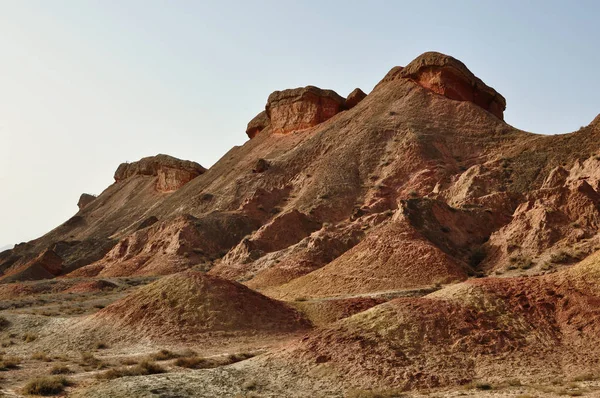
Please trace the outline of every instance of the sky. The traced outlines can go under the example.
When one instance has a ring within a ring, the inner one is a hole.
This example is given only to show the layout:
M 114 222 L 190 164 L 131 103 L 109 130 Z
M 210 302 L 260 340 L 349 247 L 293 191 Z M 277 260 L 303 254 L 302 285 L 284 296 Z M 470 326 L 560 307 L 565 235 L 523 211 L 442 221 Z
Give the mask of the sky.
M 332 89 L 344 96 L 358 86 L 368 93 L 392 66 L 405 65 L 424 51 L 440 51 L 462 60 L 475 74 L 507 98 L 506 121 L 517 128 L 543 134 L 566 133 L 588 124 L 600 111 L 600 54 L 598 50 L 600 3 L 595 1 L 406 1 L 288 1 L 82 0 L 0 0 L 0 247 L 36 238 L 76 214 L 80 193 L 98 194 L 113 182 L 113 174 L 120 163 L 160 153 L 196 161 L 208 168 L 233 146 L 246 142 L 245 126 L 263 108 L 271 91 L 310 85 Z

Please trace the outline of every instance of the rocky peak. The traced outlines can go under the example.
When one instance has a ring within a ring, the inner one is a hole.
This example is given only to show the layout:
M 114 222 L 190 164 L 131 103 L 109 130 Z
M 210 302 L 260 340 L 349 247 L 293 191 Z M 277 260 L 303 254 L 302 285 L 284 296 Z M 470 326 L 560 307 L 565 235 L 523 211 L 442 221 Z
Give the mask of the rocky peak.
M 266 106 L 266 113 L 270 120 L 273 132 L 277 134 L 285 134 L 296 130 L 300 130 L 312 127 L 325 121 L 332 117 L 336 114 L 345 109 L 345 99 L 337 94 L 335 91 L 322 89 L 312 86 L 273 92 L 268 98 Z
M 137 175 L 157 176 L 156 190 L 160 192 L 171 192 L 178 189 L 197 176 L 204 173 L 206 169 L 197 163 L 191 161 L 181 160 L 164 154 L 160 154 L 155 156 L 143 158 L 138 161 L 130 163 L 123 163 L 117 169 L 114 176 L 115 182 L 120 182 Z
M 506 101 L 504 97 L 477 77 L 460 61 L 450 56 L 436 52 L 426 52 L 415 59 L 405 67 L 394 67 L 379 84 L 403 78 L 412 80 L 426 89 L 455 100 L 472 102 L 503 120 L 503 113 L 506 107 Z

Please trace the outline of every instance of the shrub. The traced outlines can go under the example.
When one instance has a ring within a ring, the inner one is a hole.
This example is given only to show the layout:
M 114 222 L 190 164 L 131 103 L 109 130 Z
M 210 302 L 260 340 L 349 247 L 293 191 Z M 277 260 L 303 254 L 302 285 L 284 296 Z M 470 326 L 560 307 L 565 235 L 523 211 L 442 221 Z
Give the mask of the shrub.
M 149 361 L 144 361 L 133 367 L 127 368 L 119 368 L 111 369 L 103 373 L 97 375 L 96 378 L 102 380 L 110 380 L 122 377 L 146 375 L 163 373 L 167 372 L 163 367 L 153 362 Z
M 32 353 L 31 359 L 41 361 L 50 362 L 53 360 L 47 356 L 46 353 L 42 352 L 43 351 L 39 351 L 33 354 Z
M 255 354 L 251 353 L 239 353 L 235 354 L 232 354 L 228 356 L 228 361 L 229 359 L 230 363 L 233 363 L 245 360 L 251 358 L 255 356 Z
M 0 371 L 5 371 L 18 368 L 18 366 L 21 362 L 20 358 L 16 357 L 4 357 L 0 356 Z
M 161 349 L 160 351 L 151 355 L 150 354 L 150 358 L 156 361 L 163 361 L 178 358 L 180 355 L 166 349 Z
M 104 366 L 103 362 L 92 354 L 93 353 L 87 352 L 81 352 L 81 360 L 80 365 L 85 366 L 92 366 L 98 368 L 100 368 Z
M 211 362 L 204 358 L 196 356 L 191 357 L 178 358 L 175 362 L 175 366 L 182 367 L 190 369 L 201 369 L 213 367 L 212 366 Z
M 50 371 L 50 373 L 53 375 L 60 375 L 72 373 L 71 369 L 68 366 L 64 365 L 54 365 Z
M 108 346 L 105 342 L 101 341 L 95 343 L 95 348 L 99 350 L 102 349 L 107 349 L 108 347 Z
M 493 388 L 492 384 L 485 382 L 478 382 L 474 384 L 475 389 L 476 389 L 485 391 L 490 390 L 494 389 Z
M 518 268 L 522 270 L 525 270 L 530 268 L 534 266 L 535 264 L 530 257 L 524 256 L 514 256 L 509 258 L 509 260 L 513 268 L 509 267 L 508 269 L 513 269 Z
M 138 363 L 139 361 L 133 358 L 125 358 L 121 360 L 121 364 L 126 365 L 134 365 Z
M 5 317 L 0 316 L 0 329 L 3 329 L 7 327 L 10 323 Z
M 27 383 L 23 389 L 23 393 L 31 395 L 52 395 L 57 394 L 62 392 L 66 386 L 73 384 L 69 380 L 62 376 L 46 376 L 44 377 L 38 377 L 31 380 Z
M 566 251 L 563 250 L 557 253 L 553 253 L 550 258 L 551 263 L 562 264 L 566 264 L 574 262 L 579 260 L 580 259 L 578 255 L 574 255 Z

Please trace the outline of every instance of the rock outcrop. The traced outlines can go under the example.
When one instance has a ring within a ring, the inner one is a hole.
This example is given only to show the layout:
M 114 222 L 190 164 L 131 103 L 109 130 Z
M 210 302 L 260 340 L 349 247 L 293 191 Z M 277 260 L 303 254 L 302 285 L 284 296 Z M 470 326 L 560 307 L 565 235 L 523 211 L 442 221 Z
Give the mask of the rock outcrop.
M 299 88 L 273 92 L 269 97 L 266 107 L 266 112 L 270 120 L 273 133 L 278 134 L 285 134 L 293 131 L 306 129 L 317 125 L 329 119 L 344 109 L 344 98 L 340 96 L 334 91 L 321 89 L 313 86 L 308 86 L 303 88 Z
M 143 158 L 137 162 L 121 164 L 117 169 L 114 176 L 116 183 L 137 175 L 157 176 L 156 189 L 160 192 L 171 192 L 178 189 L 196 177 L 204 173 L 207 170 L 196 162 L 182 160 L 166 155 L 160 154 L 155 156 Z
M 506 107 L 506 101 L 504 97 L 477 77 L 460 61 L 450 56 L 436 52 L 426 52 L 415 59 L 405 67 L 394 67 L 379 84 L 401 78 L 410 79 L 427 89 L 455 100 L 472 102 L 503 120 L 503 113 Z
M 80 210 L 84 208 L 96 199 L 96 196 L 85 193 L 83 193 L 80 197 L 78 202 L 77 204 Z
M 270 120 L 268 115 L 266 111 L 262 111 L 249 122 L 247 126 L 246 133 L 250 139 L 254 138 L 256 135 L 270 124 Z
M 357 105 L 360 102 L 368 95 L 359 88 L 356 88 L 348 95 L 345 101 L 345 105 L 346 109 L 350 109 Z

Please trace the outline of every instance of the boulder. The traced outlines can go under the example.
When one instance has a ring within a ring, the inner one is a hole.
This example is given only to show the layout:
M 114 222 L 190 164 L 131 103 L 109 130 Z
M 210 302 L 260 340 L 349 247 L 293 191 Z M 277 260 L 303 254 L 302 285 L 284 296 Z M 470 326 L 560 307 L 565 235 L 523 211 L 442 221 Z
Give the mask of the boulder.
M 266 112 L 271 122 L 271 127 L 274 134 L 285 134 L 293 131 L 306 129 L 322 123 L 335 115 L 345 109 L 345 99 L 332 90 L 325 90 L 312 86 L 308 86 L 303 88 L 299 88 L 273 92 L 269 97 L 266 107 Z
M 356 88 L 348 95 L 345 101 L 345 105 L 346 109 L 351 109 L 364 99 L 367 95 L 367 94 L 363 92 L 360 88 Z
M 256 173 L 260 173 L 264 172 L 269 169 L 270 165 L 270 163 L 266 160 L 261 158 L 259 159 L 258 159 L 253 169 L 253 172 Z
M 93 201 L 96 199 L 96 196 L 85 193 L 83 193 L 80 197 L 78 202 L 77 204 L 80 210 L 81 210 L 91 203 Z
M 246 133 L 250 139 L 254 138 L 256 135 L 270 124 L 270 120 L 268 115 L 266 111 L 262 111 L 249 122 L 247 126 Z

